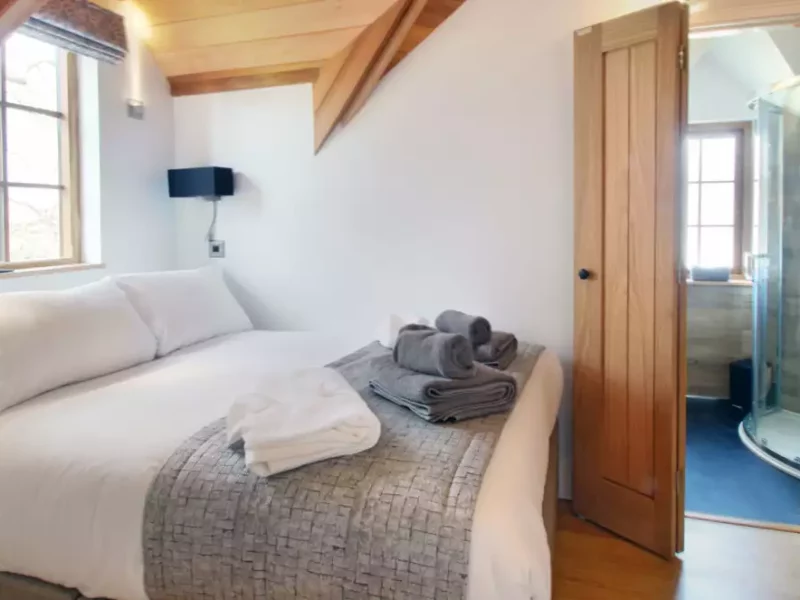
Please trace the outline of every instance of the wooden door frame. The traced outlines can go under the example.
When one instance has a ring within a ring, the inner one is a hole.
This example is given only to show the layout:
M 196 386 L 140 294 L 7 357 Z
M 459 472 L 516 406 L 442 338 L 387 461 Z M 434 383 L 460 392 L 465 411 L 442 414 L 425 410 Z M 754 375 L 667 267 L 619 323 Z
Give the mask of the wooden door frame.
M 675 201 L 662 203 L 659 207 L 660 214 L 667 216 L 664 211 L 673 212 L 670 224 L 680 245 L 678 251 L 679 262 L 676 274 L 671 267 L 670 272 L 656 271 L 656 278 L 661 280 L 678 278 L 676 290 L 678 294 L 674 317 L 668 325 L 677 342 L 676 363 L 677 388 L 669 391 L 675 392 L 673 401 L 677 403 L 669 450 L 675 470 L 677 499 L 669 502 L 668 511 L 661 510 L 657 527 L 675 526 L 672 548 L 680 553 L 683 548 L 686 440 L 686 404 L 685 400 L 687 379 L 686 345 L 687 299 L 687 273 L 684 265 L 685 213 L 682 209 L 687 180 L 686 165 L 680 165 L 680 190 L 669 190 Z M 800 0 L 705 0 L 705 9 L 690 14 L 688 26 L 690 31 L 783 24 L 800 18 Z M 576 397 L 579 383 L 590 385 L 600 384 L 585 374 L 581 358 L 586 358 L 590 364 L 595 357 L 582 339 L 576 338 L 575 375 Z M 581 174 L 579 160 L 576 164 L 576 190 L 586 188 L 588 181 L 597 176 L 597 165 L 589 163 L 587 173 Z M 589 211 L 581 215 L 581 194 L 576 193 L 576 229 L 586 220 L 599 216 Z M 577 115 L 576 126 L 594 123 L 600 116 L 596 110 Z M 688 99 L 688 59 L 683 71 L 682 82 L 684 97 Z M 676 130 L 678 146 L 685 148 L 688 129 Z M 599 64 L 586 64 L 581 67 L 593 76 L 602 71 Z M 682 123 L 688 124 L 688 100 L 682 103 Z M 581 304 L 586 305 L 587 301 L 576 295 L 576 314 Z M 587 382 L 577 376 L 579 372 L 588 377 Z M 666 555 L 671 552 L 666 548 L 659 553 Z M 580 437 L 576 428 L 575 439 Z M 575 488 L 581 481 L 574 481 Z M 662 508 L 668 508 L 665 501 Z M 583 267 L 579 260 L 578 268 Z
M 709 31 L 736 28 L 747 28 L 782 25 L 800 22 L 800 0 L 745 0 L 732 6 L 730 0 L 709 0 L 703 3 L 703 9 L 690 10 L 689 32 L 698 31 Z M 708 518 L 712 520 L 722 520 L 692 513 L 688 516 L 685 509 L 686 418 L 686 401 L 679 402 L 678 462 L 681 475 L 681 491 L 678 502 L 679 551 L 683 551 L 684 518 Z M 685 391 L 688 385 L 687 378 L 687 313 L 688 273 L 684 273 L 682 285 L 680 314 L 681 339 L 680 344 L 681 376 L 680 389 Z M 685 245 L 686 227 L 684 223 L 681 230 L 681 253 Z M 684 173 L 684 187 L 688 186 L 687 175 Z M 735 524 L 743 524 L 734 520 L 721 521 Z M 771 524 L 764 523 L 764 528 L 771 528 Z M 684 142 L 687 135 L 688 131 L 684 135 Z M 754 522 L 749 526 L 756 526 Z M 686 107 L 688 111 L 688 101 Z
M 575 186 L 576 270 L 585 281 L 575 289 L 576 330 L 574 344 L 574 410 L 576 414 L 574 434 L 574 462 L 584 466 L 574 469 L 574 510 L 667 558 L 679 547 L 678 503 L 682 492 L 678 470 L 680 418 L 680 383 L 683 379 L 680 352 L 682 268 L 680 249 L 683 182 L 682 147 L 685 131 L 687 87 L 686 69 L 680 67 L 681 50 L 685 50 L 689 13 L 676 2 L 656 6 L 575 32 L 576 106 L 576 143 Z M 611 53 L 651 40 L 656 42 L 655 70 L 660 97 L 655 108 L 656 141 L 651 160 L 655 169 L 653 194 L 654 220 L 653 290 L 653 353 L 652 396 L 648 410 L 652 424 L 651 438 L 653 457 L 650 494 L 641 492 L 634 482 L 605 477 L 600 468 L 606 434 L 596 431 L 607 407 L 606 381 L 604 318 L 605 271 L 604 256 L 604 198 L 607 191 L 604 125 L 606 117 L 603 98 L 607 94 L 604 62 Z
M 800 0 L 690 0 L 690 31 L 705 30 L 712 30 L 761 26 L 779 25 L 789 23 L 795 23 L 800 15 Z

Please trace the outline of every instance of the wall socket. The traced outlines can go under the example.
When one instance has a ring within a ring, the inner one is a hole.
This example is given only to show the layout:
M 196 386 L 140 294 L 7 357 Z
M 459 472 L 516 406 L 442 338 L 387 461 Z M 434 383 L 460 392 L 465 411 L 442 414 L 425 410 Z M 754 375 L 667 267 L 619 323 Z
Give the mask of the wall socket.
M 225 258 L 225 252 L 226 250 L 224 241 L 213 240 L 209 242 L 209 256 L 212 258 Z

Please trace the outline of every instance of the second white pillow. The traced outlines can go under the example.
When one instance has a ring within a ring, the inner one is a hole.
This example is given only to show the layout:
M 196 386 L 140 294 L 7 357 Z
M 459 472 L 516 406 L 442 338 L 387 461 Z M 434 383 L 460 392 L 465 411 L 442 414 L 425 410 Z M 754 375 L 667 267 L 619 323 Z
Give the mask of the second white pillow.
M 157 356 L 162 357 L 184 347 L 219 336 L 253 329 L 252 323 L 227 286 L 220 270 L 214 267 L 206 267 L 196 270 L 146 273 L 120 276 L 115 279 L 154 334 L 158 341 Z

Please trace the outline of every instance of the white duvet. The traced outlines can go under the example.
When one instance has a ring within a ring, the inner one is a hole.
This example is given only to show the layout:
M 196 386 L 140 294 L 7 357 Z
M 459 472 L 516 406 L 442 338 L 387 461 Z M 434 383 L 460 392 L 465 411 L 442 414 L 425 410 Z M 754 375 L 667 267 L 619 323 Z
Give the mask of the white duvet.
M 351 352 L 365 342 L 303 333 L 247 332 L 213 340 L 140 367 L 52 392 L 0 413 L 0 570 L 27 575 L 79 590 L 86 596 L 123 600 L 147 600 L 143 585 L 142 522 L 148 487 L 164 462 L 187 437 L 226 414 L 236 398 L 251 392 L 266 373 L 322 366 Z M 545 352 L 525 389 L 500 441 L 481 490 L 474 525 L 470 578 L 472 599 L 543 600 L 550 597 L 550 559 L 540 510 L 547 466 L 547 442 L 559 409 L 561 372 L 557 357 Z M 502 589 L 515 591 L 513 595 L 494 595 Z

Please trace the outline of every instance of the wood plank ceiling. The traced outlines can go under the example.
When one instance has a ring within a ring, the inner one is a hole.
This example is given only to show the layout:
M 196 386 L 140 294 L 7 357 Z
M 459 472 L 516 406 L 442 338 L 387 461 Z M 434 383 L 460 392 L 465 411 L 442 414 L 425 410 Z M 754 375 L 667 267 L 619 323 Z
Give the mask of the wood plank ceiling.
M 138 5 L 150 26 L 148 44 L 177 96 L 309 82 L 314 85 L 315 145 L 318 151 L 338 123 L 352 119 L 385 74 L 418 45 L 463 4 L 464 0 L 124 0 Z M 111 4 L 106 0 L 94 0 L 100 4 Z

